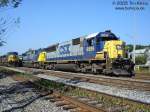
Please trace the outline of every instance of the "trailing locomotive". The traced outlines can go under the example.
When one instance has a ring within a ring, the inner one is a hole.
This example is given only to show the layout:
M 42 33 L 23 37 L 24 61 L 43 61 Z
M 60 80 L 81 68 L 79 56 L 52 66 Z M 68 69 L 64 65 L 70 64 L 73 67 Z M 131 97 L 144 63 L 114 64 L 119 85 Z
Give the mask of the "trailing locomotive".
M 124 56 L 126 56 L 125 49 L 125 42 L 121 41 L 117 36 L 110 31 L 106 31 L 104 32 L 100 32 L 76 38 L 62 43 L 58 43 L 54 45 L 52 45 L 46 48 L 37 50 L 31 50 L 27 52 L 22 55 L 23 61 L 23 65 L 32 67 L 49 69 L 58 70 L 72 71 L 77 72 L 81 72 L 85 73 L 87 72 L 98 73 L 102 73 L 110 75 L 114 74 L 115 75 L 125 75 L 132 76 L 134 73 L 134 66 L 133 62 L 129 59 Z
M 0 62 L 2 65 L 11 66 L 22 66 L 22 62 L 20 58 L 19 57 L 18 53 L 16 52 L 8 52 L 7 55 L 1 56 L 0 58 Z

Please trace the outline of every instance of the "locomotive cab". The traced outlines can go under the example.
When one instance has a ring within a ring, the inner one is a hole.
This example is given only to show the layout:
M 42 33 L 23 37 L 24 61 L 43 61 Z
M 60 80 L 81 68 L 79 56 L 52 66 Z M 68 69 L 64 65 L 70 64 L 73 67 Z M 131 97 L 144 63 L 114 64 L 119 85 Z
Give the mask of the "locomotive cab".
M 124 59 L 125 55 L 125 43 L 118 38 L 112 33 L 110 32 L 112 31 L 108 31 L 98 34 L 98 36 L 96 36 L 96 44 L 97 42 L 96 47 L 96 59 L 105 59 L 106 57 L 110 59 L 115 59 L 119 57 L 123 57 Z M 104 47 L 101 47 L 101 49 L 98 49 L 98 48 L 100 45 Z

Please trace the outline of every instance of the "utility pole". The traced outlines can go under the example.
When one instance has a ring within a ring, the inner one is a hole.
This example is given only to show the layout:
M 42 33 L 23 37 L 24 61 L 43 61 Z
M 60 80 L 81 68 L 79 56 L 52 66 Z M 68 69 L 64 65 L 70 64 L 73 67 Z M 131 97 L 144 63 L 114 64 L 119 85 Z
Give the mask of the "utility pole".
M 134 41 L 133 50 L 133 61 L 135 64 L 135 58 L 136 56 L 135 55 L 136 45 Z
M 134 20 L 133 18 L 134 22 L 134 27 L 133 25 L 134 29 L 134 33 L 133 38 L 134 42 L 133 47 L 133 61 L 135 64 L 135 58 L 136 58 L 135 54 L 136 46 L 136 40 L 135 42 L 136 38 L 136 33 L 137 29 L 136 24 L 136 10 L 134 13 Z

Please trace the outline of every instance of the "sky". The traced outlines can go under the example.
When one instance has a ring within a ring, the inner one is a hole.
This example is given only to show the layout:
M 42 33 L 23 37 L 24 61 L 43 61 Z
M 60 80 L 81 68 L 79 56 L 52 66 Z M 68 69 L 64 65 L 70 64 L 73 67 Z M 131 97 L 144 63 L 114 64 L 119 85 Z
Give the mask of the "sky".
M 150 44 L 150 3 L 146 6 L 144 10 L 140 11 L 126 10 L 116 10 L 114 5 L 111 3 L 115 0 L 23 0 L 21 5 L 15 9 L 11 9 L 4 11 L 0 12 L 0 17 L 5 16 L 13 18 L 20 18 L 20 24 L 12 28 L 11 32 L 3 39 L 7 42 L 4 46 L 0 47 L 0 55 L 6 54 L 8 52 L 12 51 L 16 51 L 20 53 L 20 54 L 28 50 L 29 48 L 34 49 L 43 48 L 56 43 L 67 41 L 80 36 L 85 35 L 96 32 L 102 32 L 106 30 L 110 30 L 128 44 L 132 44 L 134 43 L 139 44 L 143 44 L 145 45 Z

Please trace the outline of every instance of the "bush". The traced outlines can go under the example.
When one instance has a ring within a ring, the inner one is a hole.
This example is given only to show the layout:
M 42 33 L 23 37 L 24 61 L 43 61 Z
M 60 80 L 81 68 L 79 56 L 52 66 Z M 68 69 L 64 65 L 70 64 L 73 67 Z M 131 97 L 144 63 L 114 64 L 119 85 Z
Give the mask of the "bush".
M 137 56 L 135 59 L 135 64 L 138 65 L 146 64 L 147 59 L 148 58 L 144 55 L 141 56 Z

